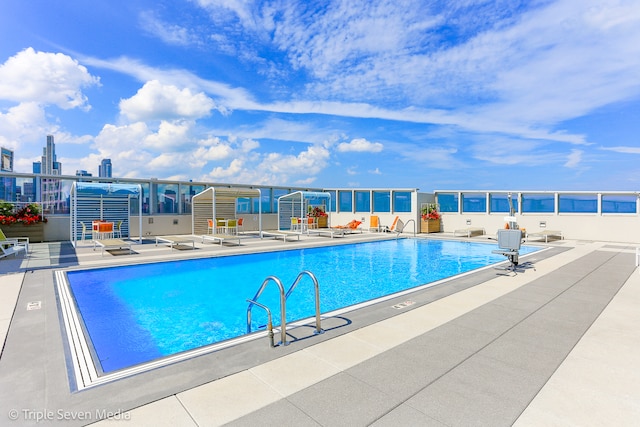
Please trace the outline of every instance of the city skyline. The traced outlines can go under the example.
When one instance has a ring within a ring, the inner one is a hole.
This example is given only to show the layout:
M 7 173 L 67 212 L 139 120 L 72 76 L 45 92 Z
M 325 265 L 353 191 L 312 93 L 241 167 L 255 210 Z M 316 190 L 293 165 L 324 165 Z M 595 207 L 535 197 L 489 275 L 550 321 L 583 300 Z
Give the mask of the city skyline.
M 449 189 L 636 190 L 640 187 L 640 80 L 640 8 L 632 1 L 552 1 L 390 2 L 312 2 L 195 0 L 181 3 L 140 0 L 96 5 L 74 0 L 58 4 L 46 2 L 10 2 L 0 17 L 0 145 L 14 152 L 13 171 L 26 173 L 41 156 L 44 135 L 55 135 L 59 162 L 69 171 L 85 170 L 98 177 L 102 159 L 111 159 L 113 177 L 174 179 L 261 185 L 332 187 L 407 187 L 428 191 Z

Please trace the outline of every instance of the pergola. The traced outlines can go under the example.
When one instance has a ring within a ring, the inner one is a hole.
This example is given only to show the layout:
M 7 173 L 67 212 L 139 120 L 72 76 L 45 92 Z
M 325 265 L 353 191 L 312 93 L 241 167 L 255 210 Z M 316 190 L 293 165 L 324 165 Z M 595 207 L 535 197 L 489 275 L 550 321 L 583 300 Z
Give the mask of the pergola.
M 233 187 L 210 187 L 205 190 L 197 194 L 192 197 L 192 234 L 199 235 L 207 233 L 208 219 L 225 218 L 235 218 L 237 210 L 237 200 L 243 198 L 257 198 L 258 202 L 259 231 L 262 232 L 262 222 L 261 193 L 260 189 Z
M 71 205 L 70 225 L 71 231 L 70 235 L 72 244 L 76 246 L 78 240 L 82 238 L 82 222 L 91 230 L 92 220 L 106 220 L 114 222 L 122 221 L 122 236 L 130 237 L 131 198 L 138 198 L 139 242 L 142 243 L 142 205 L 141 200 L 142 190 L 140 185 L 128 184 L 73 182 L 70 193 Z
M 306 216 L 308 212 L 308 208 L 312 201 L 329 201 L 325 203 L 326 211 L 331 211 L 331 194 L 327 192 L 297 191 L 282 196 L 278 198 L 278 225 L 280 230 L 288 230 L 291 226 L 291 218 L 294 217 L 301 218 Z

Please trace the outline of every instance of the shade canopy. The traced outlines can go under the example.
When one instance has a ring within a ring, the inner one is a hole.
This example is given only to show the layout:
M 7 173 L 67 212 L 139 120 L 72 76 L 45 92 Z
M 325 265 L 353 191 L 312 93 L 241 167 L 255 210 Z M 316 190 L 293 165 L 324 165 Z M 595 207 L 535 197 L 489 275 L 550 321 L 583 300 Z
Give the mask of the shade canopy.
M 262 222 L 261 193 L 260 189 L 236 187 L 210 187 L 205 190 L 197 194 L 192 197 L 192 235 L 207 234 L 207 223 L 208 219 L 223 218 L 227 219 L 236 217 L 238 199 L 244 199 L 257 198 L 258 202 L 259 231 L 262 232 Z
M 142 204 L 140 200 L 142 196 L 142 187 L 138 184 L 98 183 L 88 182 L 73 182 L 70 193 L 71 207 L 70 233 L 72 244 L 77 247 L 77 242 L 83 238 L 83 223 L 85 229 L 91 230 L 92 221 L 99 220 L 104 220 L 116 223 L 121 221 L 121 237 L 130 237 L 130 225 L 131 199 L 138 199 L 139 234 L 138 239 L 142 243 Z
M 315 204 L 320 204 L 324 205 L 327 211 L 331 211 L 331 194 L 327 192 L 301 191 L 297 191 L 282 196 L 278 198 L 278 221 L 279 229 L 286 230 L 291 228 L 291 217 L 301 218 L 307 215 L 309 206 L 313 205 L 313 201 L 319 202 Z

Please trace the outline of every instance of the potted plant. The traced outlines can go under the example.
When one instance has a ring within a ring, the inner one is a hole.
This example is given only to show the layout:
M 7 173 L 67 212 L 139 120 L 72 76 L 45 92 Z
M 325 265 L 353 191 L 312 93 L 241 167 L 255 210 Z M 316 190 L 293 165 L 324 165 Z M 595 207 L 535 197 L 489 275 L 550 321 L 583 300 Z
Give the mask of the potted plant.
M 0 204 L 0 225 L 6 237 L 29 237 L 30 242 L 42 242 L 44 239 L 44 225 L 48 220 L 41 215 L 40 207 L 36 204 L 30 203 L 18 209 L 13 203 L 2 201 Z
M 323 206 L 309 206 L 308 211 L 308 216 L 311 217 L 317 218 L 317 228 L 328 228 L 328 215 L 325 211 Z
M 421 210 L 421 220 L 420 233 L 429 233 L 440 232 L 441 226 L 441 215 L 438 209 L 438 205 L 434 203 L 424 204 Z

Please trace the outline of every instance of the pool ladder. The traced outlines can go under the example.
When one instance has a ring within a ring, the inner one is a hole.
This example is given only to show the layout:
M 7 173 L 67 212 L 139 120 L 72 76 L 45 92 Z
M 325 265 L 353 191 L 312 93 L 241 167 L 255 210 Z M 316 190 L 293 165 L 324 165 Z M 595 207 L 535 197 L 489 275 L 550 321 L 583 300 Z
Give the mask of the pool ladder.
M 324 332 L 321 327 L 319 289 L 319 285 L 317 279 L 314 274 L 306 270 L 299 274 L 287 292 L 285 293 L 283 285 L 279 278 L 272 276 L 268 276 L 263 282 L 253 299 L 246 300 L 249 304 L 247 308 L 247 333 L 251 333 L 251 314 L 253 306 L 257 306 L 265 310 L 268 316 L 267 329 L 270 340 L 271 347 L 275 347 L 271 310 L 266 306 L 257 302 L 260 296 L 270 281 L 273 282 L 278 286 L 280 293 L 281 327 L 281 342 L 277 345 L 288 345 L 286 337 L 286 301 L 303 277 L 308 276 L 312 279 L 315 291 L 315 300 L 316 334 L 320 334 Z

